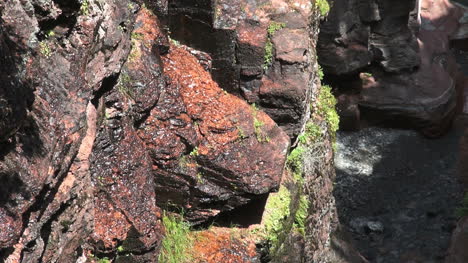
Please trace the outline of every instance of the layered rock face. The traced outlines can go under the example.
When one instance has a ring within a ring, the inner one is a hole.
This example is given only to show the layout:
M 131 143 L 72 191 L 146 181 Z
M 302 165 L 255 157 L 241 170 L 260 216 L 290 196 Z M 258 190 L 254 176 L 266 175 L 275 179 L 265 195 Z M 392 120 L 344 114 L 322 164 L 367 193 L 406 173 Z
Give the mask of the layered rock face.
M 463 84 L 458 74 L 454 57 L 450 49 L 449 41 L 451 36 L 461 35 L 460 23 L 463 11 L 448 1 L 337 1 L 331 4 L 332 8 L 327 20 L 322 27 L 318 47 L 320 62 L 325 72 L 330 74 L 330 81 L 338 87 L 340 95 L 340 104 L 343 120 L 343 128 L 352 129 L 360 128 L 359 121 L 378 123 L 397 123 L 401 126 L 418 128 L 430 136 L 436 136 L 448 127 L 455 113 L 457 104 L 457 94 L 461 93 Z
M 170 20 L 169 24 L 172 37 L 181 43 L 189 44 L 195 48 L 209 53 L 213 60 L 211 71 L 214 79 L 218 82 L 223 89 L 257 105 L 260 109 L 264 111 L 293 138 L 298 135 L 308 116 L 307 112 L 308 106 L 307 102 L 310 98 L 313 79 L 313 67 L 314 53 L 313 40 L 319 25 L 313 24 L 314 31 L 310 30 L 310 22 L 311 12 L 315 7 L 315 2 L 301 0 L 291 3 L 287 1 L 249 1 L 236 0 L 232 1 L 201 1 L 174 1 L 169 4 L 168 11 Z M 201 32 L 196 35 L 192 32 Z
M 195 225 L 206 222 L 219 214 L 265 198 L 280 187 L 287 155 L 310 116 L 310 104 L 317 95 L 319 85 L 316 75 L 315 41 L 318 31 L 319 13 L 310 1 L 228 1 L 152 1 L 142 2 L 108 0 L 58 1 L 13 0 L 0 2 L 0 52 L 1 56 L 0 125 L 0 262 L 93 262 L 100 256 L 109 256 L 116 260 L 124 248 L 128 262 L 156 262 L 165 231 L 161 221 L 164 211 L 184 211 L 185 218 Z M 331 189 L 333 175 L 330 137 L 324 137 L 326 158 L 319 161 L 323 166 L 316 166 L 312 156 L 307 157 L 311 163 L 303 174 L 307 183 L 307 197 L 312 203 L 304 233 L 312 239 L 295 242 L 306 252 L 293 256 L 315 261 L 330 251 L 329 234 L 336 226 Z

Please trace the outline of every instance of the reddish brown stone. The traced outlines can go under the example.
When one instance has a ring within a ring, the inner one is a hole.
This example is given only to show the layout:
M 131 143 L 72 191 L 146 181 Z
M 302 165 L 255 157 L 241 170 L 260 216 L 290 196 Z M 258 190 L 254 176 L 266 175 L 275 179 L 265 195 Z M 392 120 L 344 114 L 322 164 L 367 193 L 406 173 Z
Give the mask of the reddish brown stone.
M 210 230 L 202 231 L 195 234 L 193 239 L 195 240 L 193 250 L 194 262 L 201 263 L 216 263 L 220 262 L 233 263 L 251 263 L 260 262 L 260 255 L 257 253 L 255 241 L 250 235 L 249 230 L 222 228 L 211 228 Z
M 307 30 L 300 30 L 284 29 L 276 32 L 273 37 L 272 40 L 275 46 L 276 52 L 276 58 L 285 62 L 290 63 L 307 63 L 307 57 L 306 55 L 309 49 L 309 36 Z
M 245 203 L 259 195 L 267 193 L 278 186 L 289 143 L 287 137 L 266 114 L 255 109 L 239 99 L 222 91 L 193 56 L 183 48 L 173 46 L 168 54 L 163 57 L 164 72 L 170 79 L 169 86 L 160 98 L 158 103 L 141 127 L 139 133 L 149 149 L 154 163 L 153 169 L 156 177 L 158 200 L 158 204 L 165 205 L 171 203 L 183 206 L 187 211 L 187 216 L 193 220 L 202 220 L 223 210 L 228 210 Z

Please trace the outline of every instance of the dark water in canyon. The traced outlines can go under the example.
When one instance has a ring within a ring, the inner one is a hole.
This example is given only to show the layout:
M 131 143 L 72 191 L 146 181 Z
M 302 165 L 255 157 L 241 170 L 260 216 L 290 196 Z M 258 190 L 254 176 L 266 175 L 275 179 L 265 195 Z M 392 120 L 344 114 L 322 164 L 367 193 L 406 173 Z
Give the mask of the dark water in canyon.
M 337 178 L 334 192 L 340 220 L 351 233 L 355 245 L 359 252 L 371 262 L 384 263 L 409 262 L 443 262 L 448 248 L 451 235 L 456 223 L 455 211 L 462 197 L 462 189 L 456 178 L 457 149 L 463 126 L 459 124 L 444 137 L 437 139 L 428 139 L 413 131 L 377 128 L 370 128 L 355 132 L 340 132 L 338 136 L 338 148 L 336 159 Z

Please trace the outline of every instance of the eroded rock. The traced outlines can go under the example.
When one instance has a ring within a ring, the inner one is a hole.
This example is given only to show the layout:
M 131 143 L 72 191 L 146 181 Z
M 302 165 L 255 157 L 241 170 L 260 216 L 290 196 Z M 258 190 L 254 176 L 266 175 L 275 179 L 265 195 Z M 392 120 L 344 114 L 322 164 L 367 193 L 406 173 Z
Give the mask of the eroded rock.
M 461 10 L 448 1 L 406 1 L 402 2 L 382 1 L 334 1 L 328 19 L 323 23 L 318 46 L 319 60 L 325 72 L 337 77 L 331 78 L 341 96 L 348 96 L 350 89 L 358 90 L 358 96 L 352 95 L 352 98 L 343 99 L 340 107 L 345 109 L 343 127 L 356 128 L 346 123 L 362 120 L 373 123 L 416 128 L 422 131 L 429 136 L 437 136 L 445 132 L 450 125 L 457 107 L 457 99 L 463 84 L 460 80 L 454 57 L 450 49 L 449 40 L 459 29 Z M 364 15 L 363 10 L 369 11 L 368 15 Z M 359 108 L 359 113 L 351 108 Z M 348 103 L 354 100 L 354 104 Z
M 289 143 L 288 137 L 284 133 L 267 115 L 237 98 L 222 91 L 198 62 L 196 58 L 183 48 L 172 46 L 168 54 L 162 57 L 164 72 L 169 78 L 168 87 L 162 94 L 157 104 L 140 128 L 139 135 L 145 142 L 154 163 L 153 170 L 160 204 L 166 206 L 172 203 L 186 208 L 188 219 L 201 220 L 246 203 L 258 196 L 265 194 L 278 187 Z

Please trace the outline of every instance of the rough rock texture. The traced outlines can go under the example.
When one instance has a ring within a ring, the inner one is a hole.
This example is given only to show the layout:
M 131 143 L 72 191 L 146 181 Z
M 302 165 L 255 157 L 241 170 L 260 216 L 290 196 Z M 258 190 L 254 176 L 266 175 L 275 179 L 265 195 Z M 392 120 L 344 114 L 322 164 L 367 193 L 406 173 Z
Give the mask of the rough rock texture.
M 294 4 L 287 1 L 145 1 L 155 14 L 142 6 L 142 1 L 116 0 L 59 1 L 14 0 L 0 2 L 0 70 L 0 173 L 0 262 L 85 262 L 107 257 L 118 262 L 155 262 L 165 231 L 161 223 L 162 210 L 184 210 L 185 217 L 193 223 L 205 222 L 218 214 L 264 198 L 279 187 L 290 144 L 301 131 L 309 115 L 309 102 L 316 89 L 316 61 L 314 49 L 319 16 L 310 1 L 298 1 Z M 331 228 L 329 220 L 323 223 L 315 213 L 308 230 L 319 245 L 306 245 L 307 253 L 316 258 L 324 251 Z M 313 198 L 325 198 L 320 207 L 333 204 L 329 199 L 331 187 L 318 191 L 322 184 L 331 185 L 332 174 L 319 179 Z M 246 262 L 256 257 L 250 244 L 244 256 Z M 278 26 L 276 32 L 267 33 L 274 20 Z M 232 242 L 234 252 L 244 247 Z M 172 31 L 170 40 L 166 28 Z M 202 45 L 196 40 L 202 36 Z
M 330 82 L 337 87 L 341 98 L 340 102 L 344 120 L 342 127 L 349 129 L 360 128 L 353 124 L 360 120 L 365 120 L 374 123 L 399 123 L 399 126 L 419 128 L 428 135 L 435 136 L 446 130 L 453 118 L 457 102 L 457 94 L 461 91 L 462 87 L 453 55 L 450 49 L 449 37 L 457 33 L 460 27 L 459 20 L 463 11 L 446 0 L 436 1 L 344 1 L 336 0 L 331 3 L 332 8 L 327 20 L 322 25 L 318 48 L 319 60 L 326 74 L 330 74 Z
M 248 229 L 234 229 L 214 227 L 208 230 L 197 232 L 194 236 L 195 240 L 193 251 L 194 249 L 194 262 L 199 263 L 216 263 L 220 262 L 233 263 L 260 263 L 260 258 L 257 252 L 255 240 L 252 237 Z
M 315 58 L 315 51 L 311 40 L 309 19 L 315 16 L 310 12 L 314 10 L 312 2 L 303 0 L 293 2 L 280 0 L 270 1 L 249 1 L 235 0 L 233 1 L 214 1 L 212 6 L 207 0 L 200 4 L 196 1 L 174 1 L 169 5 L 170 23 L 170 28 L 173 38 L 192 47 L 209 53 L 213 59 L 212 76 L 224 90 L 242 97 L 250 103 L 254 103 L 267 114 L 294 139 L 300 132 L 308 116 L 307 112 L 313 78 L 313 62 Z M 269 35 L 268 28 L 275 23 L 281 25 L 278 30 Z M 192 34 L 193 31 L 201 32 L 201 34 Z M 268 45 L 272 48 L 266 51 Z M 267 61 L 268 55 L 271 61 Z M 213 17 L 209 16 L 212 12 Z
M 158 203 L 165 206 L 172 204 L 184 207 L 188 219 L 202 220 L 215 215 L 221 211 L 245 204 L 255 196 L 259 196 L 278 188 L 289 144 L 289 138 L 269 117 L 236 97 L 222 91 L 198 62 L 194 56 L 182 48 L 172 47 L 167 55 L 163 56 L 164 73 L 169 77 L 168 88 L 151 111 L 149 116 L 141 126 L 140 135 L 146 143 L 153 160 L 153 168 L 156 184 L 156 190 L 160 198 Z
M 90 101 L 101 87 L 105 78 L 118 72 L 127 55 L 130 46 L 129 33 L 119 29 L 119 24 L 132 27 L 133 15 L 124 2 L 107 2 L 100 5 L 90 4 L 87 10 L 89 16 L 83 16 L 79 1 L 56 2 L 18 1 L 1 2 L 1 18 L 2 44 L 12 48 L 2 48 L 2 53 L 9 52 L 2 60 L 2 67 L 10 69 L 2 72 L 2 79 L 15 78 L 5 95 L 10 104 L 21 99 L 21 103 L 6 107 L 6 122 L 7 132 L 2 134 L 1 174 L 3 182 L 9 182 L 2 185 L 2 203 L 0 209 L 0 245 L 2 258 L 9 256 L 6 262 L 18 262 L 21 256 L 24 262 L 51 261 L 72 261 L 79 257 L 81 252 L 75 249 L 86 239 L 89 221 L 91 200 L 90 179 L 86 172 L 88 158 L 93 139 L 93 123 L 87 122 L 95 117 L 94 108 Z M 60 232 L 60 222 L 67 222 L 66 231 Z M 14 122 L 16 127 L 8 126 Z M 76 232 L 70 235 L 69 230 Z M 61 252 L 55 253 L 59 247 Z M 27 245 L 27 251 L 22 250 Z

